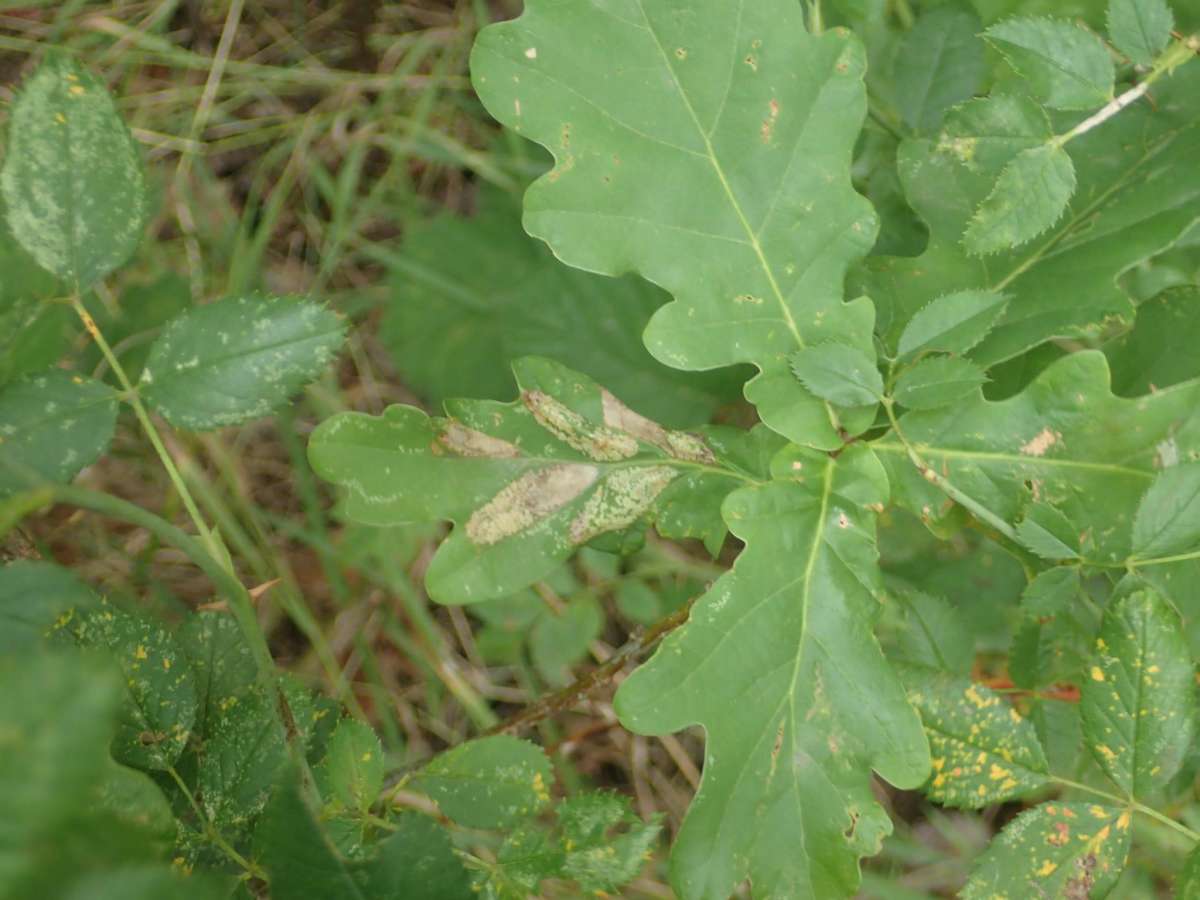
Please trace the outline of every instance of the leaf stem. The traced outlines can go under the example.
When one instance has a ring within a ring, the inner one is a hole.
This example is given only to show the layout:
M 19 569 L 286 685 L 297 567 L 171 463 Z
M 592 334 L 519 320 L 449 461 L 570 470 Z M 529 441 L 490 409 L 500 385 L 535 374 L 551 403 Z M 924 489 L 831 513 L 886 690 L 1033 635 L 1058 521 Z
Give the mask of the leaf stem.
M 199 804 L 186 783 L 174 767 L 170 766 L 165 770 L 185 797 L 202 826 L 206 838 L 221 850 L 236 864 L 252 877 L 266 881 L 266 875 L 257 865 L 248 860 L 233 847 L 220 832 Z
M 1194 843 L 1200 842 L 1200 834 L 1177 821 L 1154 809 L 1129 798 L 1122 797 L 1113 793 L 1078 782 L 1058 776 L 1050 775 L 1047 779 L 1061 786 L 1098 796 L 1120 806 L 1127 807 L 1154 819 L 1163 824 L 1168 826 Z
M 159 458 L 209 554 L 218 561 L 223 558 L 216 540 L 206 523 L 176 464 L 168 452 L 136 388 L 97 325 L 82 303 L 79 294 L 75 293 L 70 299 L 71 305 L 101 352 L 125 392 L 125 397 Z

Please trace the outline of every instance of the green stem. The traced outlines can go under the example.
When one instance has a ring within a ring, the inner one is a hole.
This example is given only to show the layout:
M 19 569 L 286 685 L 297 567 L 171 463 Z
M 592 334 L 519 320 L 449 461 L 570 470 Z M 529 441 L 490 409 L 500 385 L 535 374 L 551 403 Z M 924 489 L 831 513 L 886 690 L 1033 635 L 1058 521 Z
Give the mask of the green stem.
M 70 297 L 71 304 L 124 390 L 126 399 L 164 467 L 175 490 L 181 499 L 187 512 L 211 557 L 218 560 L 223 558 L 218 543 L 204 520 L 194 499 L 173 459 L 168 452 L 135 387 L 94 320 L 83 305 L 78 293 Z
M 1083 783 L 1052 775 L 1049 780 L 1059 785 L 1103 798 L 1119 806 L 1130 808 L 1151 818 L 1171 828 L 1194 843 L 1200 842 L 1200 834 L 1160 812 L 1150 807 L 1144 805 L 1130 798 L 1125 798 L 1101 789 L 1095 788 Z

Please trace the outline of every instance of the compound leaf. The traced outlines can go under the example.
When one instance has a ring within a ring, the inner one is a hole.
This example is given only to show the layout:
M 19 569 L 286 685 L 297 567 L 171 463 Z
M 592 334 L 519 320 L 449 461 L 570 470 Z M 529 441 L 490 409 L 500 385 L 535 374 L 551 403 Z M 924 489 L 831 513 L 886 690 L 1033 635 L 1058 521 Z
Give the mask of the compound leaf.
M 413 788 L 427 792 L 434 799 L 445 814 L 459 824 L 469 827 L 490 829 L 505 828 L 532 816 L 550 800 L 549 790 L 553 777 L 550 761 L 542 749 L 536 745 L 513 737 L 501 735 L 469 741 L 437 756 L 412 779 Z
M 141 375 L 138 392 L 172 425 L 196 431 L 241 423 L 264 416 L 285 403 L 301 386 L 315 378 L 331 361 L 344 338 L 345 324 L 336 314 L 318 304 L 293 298 L 236 297 L 195 308 L 174 319 L 155 341 Z
M 527 358 L 514 365 L 522 399 L 512 404 L 463 400 L 446 405 L 450 416 L 433 420 L 413 407 L 394 406 L 378 417 L 347 413 L 324 421 L 310 440 L 309 456 L 318 475 L 348 488 L 347 511 L 351 517 L 376 525 L 449 519 L 459 524 L 430 565 L 426 578 L 431 595 L 441 603 L 469 603 L 506 596 L 540 579 L 592 538 L 624 530 L 656 511 L 656 501 L 676 479 L 690 479 L 688 490 L 706 499 L 699 509 L 674 508 L 670 532 L 707 531 L 724 494 L 749 479 L 734 462 L 724 471 L 716 452 L 698 435 L 668 430 L 634 412 L 597 384 L 548 360 Z
M 1170 41 L 1174 23 L 1174 16 L 1166 0 L 1110 0 L 1107 13 L 1108 32 L 1115 46 L 1133 62 L 1142 65 L 1151 65 Z
M 1032 723 L 1024 719 L 998 694 L 961 676 L 954 676 L 915 667 L 904 672 L 909 698 L 920 714 L 930 742 L 933 776 L 924 790 L 933 801 L 953 807 L 978 808 L 1011 799 L 1044 786 L 1048 779 L 1048 764 Z
M 1031 18 L 1013 18 L 994 25 L 985 31 L 985 37 L 996 46 L 1018 73 L 1022 75 L 1038 100 L 1053 108 L 1070 110 L 1087 109 L 1104 105 L 1113 95 L 1115 72 L 1111 56 L 1102 41 L 1089 31 L 1069 21 Z
M 117 416 L 117 395 L 106 385 L 55 368 L 44 373 L 20 379 L 0 388 L 0 497 L 36 486 L 40 481 L 68 482 L 103 453 L 112 438 Z
M 342 719 L 329 739 L 325 757 L 317 773 L 326 801 L 335 808 L 343 808 L 360 814 L 368 812 L 382 791 L 385 772 L 385 762 L 379 738 L 371 728 L 363 723 L 352 719 Z
M 1001 293 L 969 290 L 946 295 L 936 299 L 915 314 L 900 336 L 898 351 L 902 357 L 930 351 L 952 353 L 964 353 L 976 345 L 985 337 L 1004 310 L 1008 299 Z
M 10 232 L 37 263 L 81 292 L 127 261 L 140 241 L 145 223 L 146 190 L 139 152 L 104 85 L 69 54 L 53 51 L 20 90 L 9 117 L 7 150 L 0 181 Z
M 1039 897 L 1066 900 L 1076 897 L 1104 898 L 1112 888 L 1124 868 L 1130 844 L 1131 810 L 1081 803 L 1047 803 L 1019 815 L 993 842 L 980 859 L 961 897 L 965 900 L 991 900 L 996 897 Z
M 1192 660 L 1179 617 L 1162 598 L 1152 591 L 1139 591 L 1112 602 L 1104 615 L 1089 673 L 1082 686 L 1081 707 L 1084 736 L 1101 769 L 1130 797 L 1141 800 L 1152 799 L 1174 776 L 1180 768 L 1195 731 L 1196 688 Z
M 1002 171 L 991 194 L 982 202 L 964 234 L 964 242 L 969 252 L 975 255 L 990 254 L 1022 245 L 1048 230 L 1060 219 L 1076 188 L 1076 176 L 1073 162 L 1065 150 L 1052 143 L 1022 151 Z
M 845 269 L 870 249 L 878 226 L 869 204 L 852 190 L 850 179 L 852 152 L 865 114 L 864 53 L 858 42 L 841 28 L 810 36 L 799 5 L 789 0 L 746 3 L 706 0 L 685 4 L 632 0 L 567 4 L 533 0 L 519 19 L 484 29 L 471 55 L 474 84 L 487 109 L 503 123 L 548 148 L 557 158 L 554 170 L 533 184 L 525 198 L 525 226 L 572 266 L 608 274 L 637 273 L 674 294 L 675 301 L 656 312 L 645 334 L 646 343 L 654 357 L 675 368 L 702 370 L 750 362 L 762 372 L 745 389 L 766 424 L 795 441 L 829 450 L 842 445 L 839 427 L 854 434 L 871 424 L 872 411 L 833 409 L 807 392 L 789 371 L 788 360 L 797 349 L 825 342 L 848 343 L 872 355 L 870 301 L 842 302 Z
M 747 543 L 734 566 L 693 607 L 689 622 L 666 639 L 652 659 L 621 684 L 615 703 L 622 722 L 637 733 L 666 734 L 699 723 L 707 729 L 704 774 L 672 853 L 673 884 L 683 898 L 725 898 L 748 876 L 761 895 L 819 899 L 853 894 L 859 880 L 858 857 L 875 853 L 892 825 L 870 792 L 869 768 L 894 785 L 915 788 L 929 772 L 928 746 L 917 717 L 871 632 L 882 587 L 877 565 L 874 507 L 887 500 L 887 483 L 877 459 L 863 447 L 853 445 L 835 459 L 792 448 L 776 458 L 776 481 L 738 491 L 725 500 L 724 515 L 735 535 Z
M 1071 143 L 1078 185 L 1063 217 L 1034 243 L 984 257 L 972 257 L 960 241 L 980 205 L 991 194 L 1002 171 L 1021 151 L 1044 144 L 1052 132 L 1043 112 L 1028 99 L 1006 94 L 972 101 L 951 111 L 937 137 L 904 141 L 898 153 L 899 174 L 909 203 L 930 228 L 929 245 L 920 257 L 872 257 L 849 283 L 850 290 L 869 295 L 877 306 L 879 332 L 887 348 L 893 349 L 910 320 L 935 297 L 964 290 L 1001 291 L 1011 299 L 992 331 L 969 354 L 985 368 L 1014 357 L 1055 336 L 1094 339 L 1108 329 L 1133 320 L 1134 306 L 1116 280 L 1121 274 L 1175 244 L 1200 216 L 1200 169 L 1190 164 L 1200 153 L 1200 67 L 1185 66 L 1155 86 L 1155 107 L 1139 102 Z
M 285 738 L 272 702 L 256 689 L 224 699 L 216 718 L 209 721 L 198 769 L 198 788 L 206 814 L 218 827 L 231 828 L 245 825 L 263 810 L 286 760 Z

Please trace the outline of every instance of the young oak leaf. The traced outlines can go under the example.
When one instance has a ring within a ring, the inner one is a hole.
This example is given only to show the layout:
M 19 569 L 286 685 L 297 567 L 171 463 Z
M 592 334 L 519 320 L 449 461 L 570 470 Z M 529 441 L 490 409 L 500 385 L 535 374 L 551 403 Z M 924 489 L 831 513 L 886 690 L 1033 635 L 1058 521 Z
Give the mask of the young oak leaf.
M 666 429 L 625 406 L 616 397 L 587 378 L 547 360 L 526 357 L 513 366 L 522 395 L 517 402 L 454 401 L 447 404 L 448 418 L 430 418 L 414 407 L 394 406 L 378 417 L 347 413 L 324 421 L 311 438 L 309 455 L 317 474 L 346 488 L 345 510 L 350 517 L 371 525 L 449 519 L 459 526 L 441 546 L 426 574 L 431 596 L 443 603 L 470 603 L 505 596 L 543 577 L 582 545 L 603 534 L 621 531 L 656 513 L 658 500 L 677 479 L 685 478 L 705 503 L 690 508 L 676 504 L 664 533 L 706 535 L 724 494 L 753 477 L 736 463 L 723 463 L 700 435 Z
M 875 544 L 875 512 L 887 499 L 887 480 L 872 452 L 853 445 L 835 459 L 794 448 L 781 452 L 773 467 L 777 480 L 730 494 L 722 509 L 727 523 L 747 545 L 733 567 L 694 605 L 688 624 L 668 637 L 653 657 L 623 683 L 614 702 L 623 724 L 641 734 L 666 734 L 700 723 L 707 731 L 703 778 L 672 852 L 672 884 L 684 900 L 724 900 L 748 877 L 758 896 L 820 899 L 852 896 L 859 882 L 858 858 L 875 853 L 892 824 L 871 793 L 869 769 L 896 786 L 912 788 L 924 781 L 929 771 L 928 746 L 917 717 L 871 631 L 882 589 Z
M 676 369 L 703 370 L 750 362 L 761 371 L 744 389 L 766 424 L 797 443 L 833 450 L 843 444 L 842 432 L 859 433 L 874 420 L 870 409 L 842 410 L 811 395 L 792 375 L 787 362 L 794 351 L 825 342 L 846 343 L 872 356 L 873 305 L 865 299 L 843 302 L 845 269 L 869 251 L 878 227 L 871 207 L 850 185 L 851 160 L 866 108 L 863 47 L 843 29 L 812 36 L 805 29 L 802 8 L 792 0 L 697 0 L 683 8 L 663 0 L 564 3 L 530 0 L 521 18 L 484 29 L 472 53 L 473 84 L 488 110 L 504 124 L 550 149 L 558 165 L 535 183 L 526 194 L 524 224 L 571 266 L 612 275 L 634 271 L 675 295 L 651 320 L 644 339 L 653 356 Z
M 939 136 L 905 141 L 898 154 L 899 174 L 909 203 L 930 228 L 929 245 L 919 258 L 873 257 L 849 279 L 848 289 L 871 296 L 878 308 L 879 332 L 886 346 L 893 349 L 906 326 L 932 297 L 963 290 L 1003 291 L 1011 300 L 993 329 L 968 355 L 986 368 L 1055 337 L 1091 337 L 1123 321 L 1132 321 L 1135 307 L 1116 280 L 1122 273 L 1174 244 L 1196 220 L 1200 190 L 1200 168 L 1190 164 L 1200 152 L 1200 67 L 1185 66 L 1155 86 L 1155 107 L 1138 103 L 1071 142 L 1077 186 L 1063 216 L 1036 241 L 984 257 L 972 257 L 961 241 L 978 208 L 992 192 L 1002 171 L 1021 152 L 1046 142 L 1052 134 L 1044 113 L 1030 100 L 1016 96 L 993 96 L 952 109 Z

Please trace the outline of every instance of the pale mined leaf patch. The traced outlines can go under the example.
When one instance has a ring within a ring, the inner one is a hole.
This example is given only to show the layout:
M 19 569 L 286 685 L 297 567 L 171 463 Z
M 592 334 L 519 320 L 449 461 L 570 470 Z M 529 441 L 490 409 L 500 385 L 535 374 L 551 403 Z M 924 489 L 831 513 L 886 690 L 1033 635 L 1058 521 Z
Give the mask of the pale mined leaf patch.
M 622 469 L 615 472 L 594 492 L 570 526 L 569 535 L 574 543 L 581 544 L 604 533 L 621 530 L 634 524 L 646 511 L 660 494 L 680 473 L 667 465 L 642 468 Z
M 638 454 L 637 440 L 630 434 L 605 425 L 592 423 L 544 392 L 535 390 L 522 392 L 522 400 L 540 424 L 565 443 L 594 460 L 608 462 L 628 459 Z
M 596 481 L 601 471 L 594 466 L 584 465 L 558 465 L 528 472 L 504 488 L 490 501 L 470 516 L 466 525 L 467 536 L 475 543 L 484 546 L 493 544 L 527 529 L 538 523 L 576 498 Z

